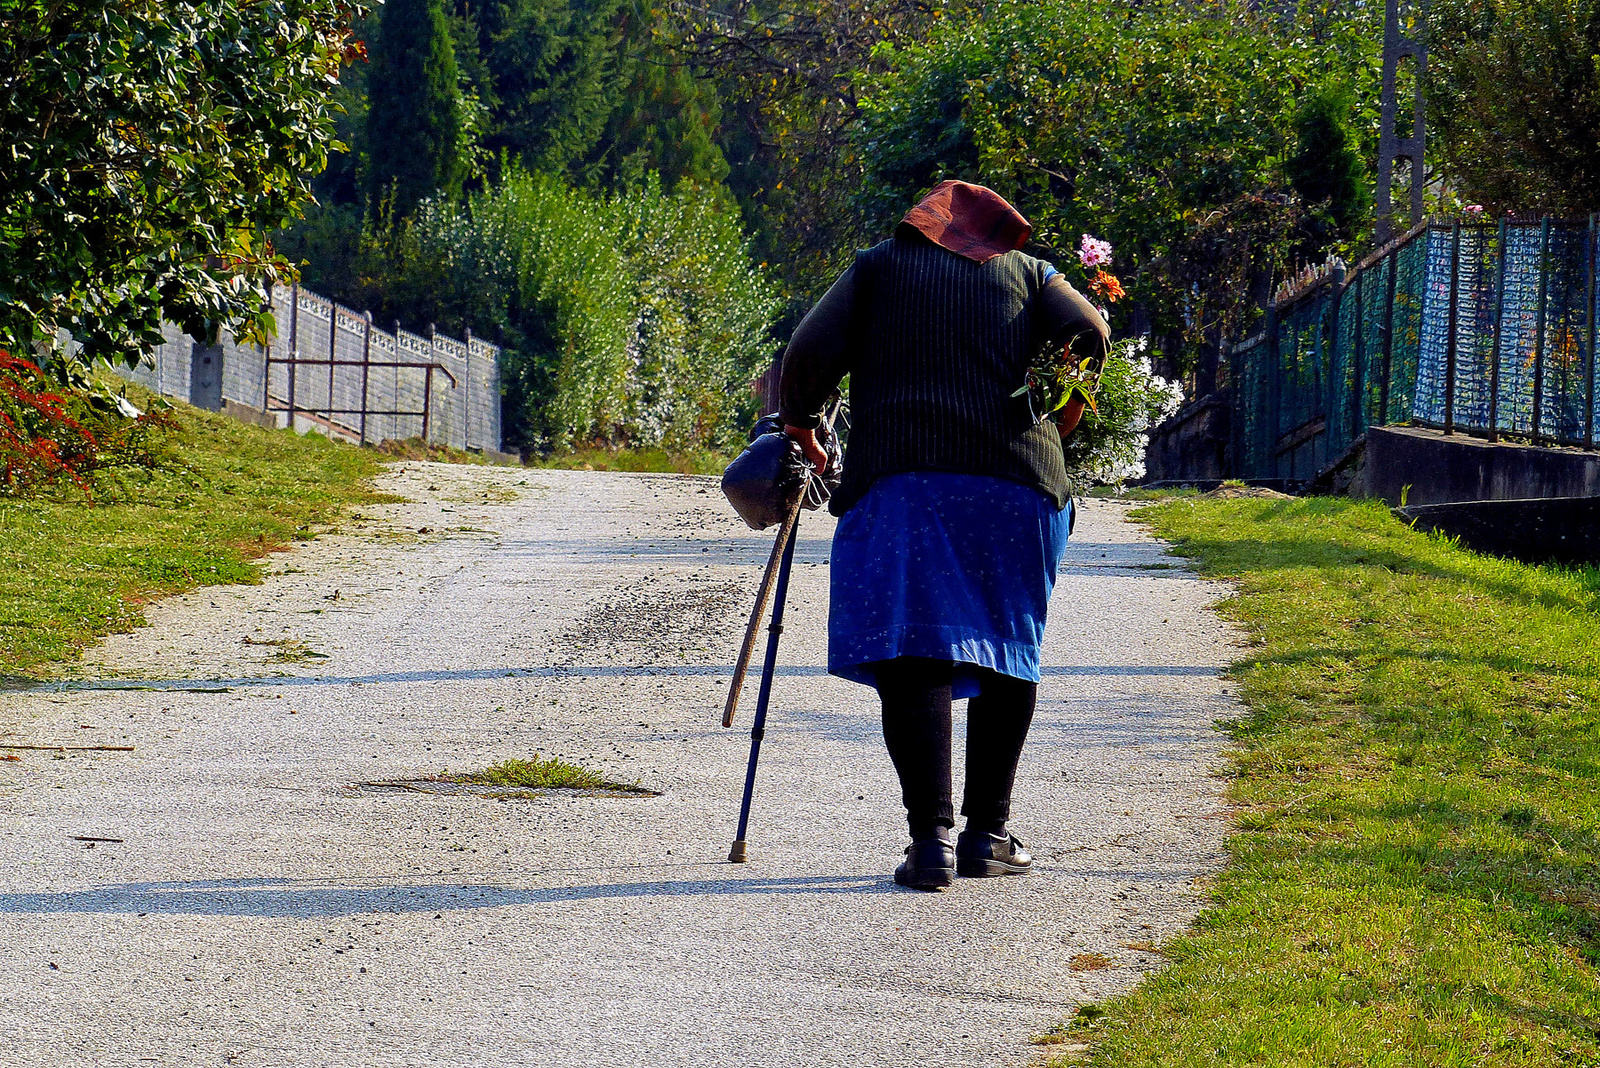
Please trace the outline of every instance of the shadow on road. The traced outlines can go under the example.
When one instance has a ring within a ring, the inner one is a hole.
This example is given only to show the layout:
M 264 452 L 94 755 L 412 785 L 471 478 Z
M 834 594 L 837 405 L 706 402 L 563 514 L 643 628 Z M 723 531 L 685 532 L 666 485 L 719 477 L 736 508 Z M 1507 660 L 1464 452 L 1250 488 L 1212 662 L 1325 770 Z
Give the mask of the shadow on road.
M 3 689 L 18 692 L 62 692 L 162 690 L 185 691 L 254 687 L 294 687 L 486 680 L 513 678 L 698 677 L 731 677 L 733 670 L 729 665 L 559 665 L 533 668 L 497 668 L 404 671 L 341 676 L 266 676 L 223 678 L 69 680 L 43 683 L 16 679 Z M 1206 665 L 1048 665 L 1041 668 L 1042 676 L 1216 676 L 1222 668 Z M 779 665 L 775 671 L 778 677 L 820 677 L 829 674 L 821 665 Z
M 129 883 L 75 891 L 0 893 L 0 914 L 141 914 L 300 918 L 522 906 L 626 898 L 701 897 L 737 895 L 789 895 L 902 893 L 884 877 L 823 875 L 805 877 L 650 881 L 541 888 L 469 883 L 340 886 L 277 878 L 260 878 Z

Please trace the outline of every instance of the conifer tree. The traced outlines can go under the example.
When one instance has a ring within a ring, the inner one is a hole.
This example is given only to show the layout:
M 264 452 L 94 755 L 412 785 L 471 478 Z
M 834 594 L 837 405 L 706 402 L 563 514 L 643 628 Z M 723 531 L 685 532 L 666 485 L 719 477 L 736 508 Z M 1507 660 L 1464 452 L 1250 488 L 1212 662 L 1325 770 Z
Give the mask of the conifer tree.
M 479 52 L 493 80 L 492 91 L 484 96 L 494 121 L 484 144 L 492 152 L 506 151 L 530 170 L 559 175 L 582 169 L 584 161 L 597 147 L 628 83 L 629 65 L 623 50 L 622 0 L 495 0 L 479 4 L 473 16 L 480 33 Z M 457 2 L 458 16 L 473 5 Z
M 1315 89 L 1303 100 L 1294 118 L 1297 147 L 1285 163 L 1285 174 L 1313 214 L 1307 226 L 1310 245 L 1321 247 L 1331 241 L 1351 238 L 1366 220 L 1371 201 L 1365 162 L 1359 145 L 1350 128 L 1354 95 L 1346 88 L 1331 83 Z
M 458 70 L 442 0 L 386 0 L 371 60 L 367 128 L 369 209 L 376 212 L 388 204 L 395 220 L 410 216 L 421 199 L 438 194 L 453 198 L 460 193 L 462 120 Z
M 659 16 L 650 8 L 650 0 L 625 0 L 622 21 L 628 82 L 591 157 L 590 169 L 601 182 L 613 185 L 636 185 L 648 171 L 657 173 L 664 187 L 671 189 L 683 178 L 704 186 L 719 186 L 729 175 L 729 165 L 716 139 L 722 111 L 715 87 L 708 79 L 696 77 L 688 67 L 663 47 L 656 24 Z

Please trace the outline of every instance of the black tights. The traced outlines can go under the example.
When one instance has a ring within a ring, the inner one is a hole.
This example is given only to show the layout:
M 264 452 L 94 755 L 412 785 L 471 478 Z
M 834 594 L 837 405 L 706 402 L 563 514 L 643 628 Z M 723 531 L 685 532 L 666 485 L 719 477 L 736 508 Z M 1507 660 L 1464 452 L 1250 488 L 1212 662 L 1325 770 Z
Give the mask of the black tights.
M 904 657 L 876 663 L 876 685 L 882 700 L 884 738 L 898 774 L 912 839 L 922 840 L 954 826 L 952 778 L 952 692 L 954 665 L 949 661 Z M 966 774 L 962 810 L 970 828 L 998 833 L 1006 824 L 1017 765 L 1036 705 L 1036 684 L 983 669 L 979 695 L 969 700 Z

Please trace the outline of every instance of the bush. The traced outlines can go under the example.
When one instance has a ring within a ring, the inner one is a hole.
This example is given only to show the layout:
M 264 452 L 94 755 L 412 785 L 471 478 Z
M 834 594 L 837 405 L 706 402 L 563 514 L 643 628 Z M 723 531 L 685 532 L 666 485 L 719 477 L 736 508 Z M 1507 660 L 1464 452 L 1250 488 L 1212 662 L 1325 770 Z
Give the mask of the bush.
M 1357 138 L 1352 130 L 1353 95 L 1346 85 L 1332 80 L 1312 90 L 1302 99 L 1294 118 L 1296 146 L 1284 165 L 1285 174 L 1305 204 L 1311 209 L 1306 244 L 1299 250 L 1308 261 L 1335 239 L 1354 239 L 1368 218 L 1372 202 L 1366 163 Z
M 134 418 L 122 414 L 109 394 L 95 392 L 83 383 L 57 382 L 38 365 L 0 350 L 0 497 L 30 497 L 48 489 L 71 487 L 91 495 L 95 473 L 113 466 L 153 466 L 155 461 L 150 449 L 150 437 L 166 423 L 161 413 L 146 413 Z M 63 363 L 57 374 L 77 374 L 77 366 Z
M 726 445 L 739 436 L 755 405 L 749 386 L 777 349 L 768 332 L 779 306 L 774 285 L 750 262 L 743 232 L 723 198 L 689 183 L 668 194 L 653 178 L 638 188 L 607 197 L 591 195 L 547 177 L 515 174 L 461 206 L 426 204 L 396 243 L 392 258 L 398 267 L 387 297 L 415 318 L 500 334 L 504 343 L 505 437 L 510 446 L 537 449 L 594 443 L 693 449 Z
M 1516 211 L 1582 216 L 1600 204 L 1600 12 L 1597 0 L 1441 0 L 1429 8 L 1427 23 L 1427 76 L 1430 162 L 1439 163 L 1460 198 L 1481 202 L 1494 213 Z

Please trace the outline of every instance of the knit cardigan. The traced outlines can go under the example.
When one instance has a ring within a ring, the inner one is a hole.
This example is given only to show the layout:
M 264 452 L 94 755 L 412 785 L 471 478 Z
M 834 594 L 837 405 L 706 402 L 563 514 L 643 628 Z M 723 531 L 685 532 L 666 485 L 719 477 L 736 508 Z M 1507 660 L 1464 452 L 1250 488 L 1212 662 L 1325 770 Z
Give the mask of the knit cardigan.
M 842 483 L 829 508 L 840 516 L 859 500 L 878 477 L 895 472 L 936 470 L 996 476 L 1034 486 L 1063 508 L 1070 491 L 1057 429 L 1032 413 L 1027 396 L 1013 396 L 1024 383 L 1029 362 L 1042 347 L 1080 339 L 1076 353 L 1103 355 L 1109 334 L 1100 314 L 1044 262 L 1014 250 L 980 264 L 944 249 L 902 227 L 900 234 L 856 255 L 855 261 L 797 328 L 786 351 L 780 381 L 780 414 L 788 425 L 816 427 L 824 402 L 846 373 L 850 375 L 850 426 Z

